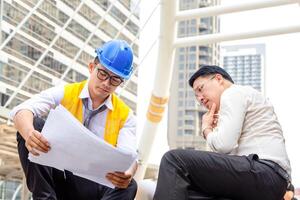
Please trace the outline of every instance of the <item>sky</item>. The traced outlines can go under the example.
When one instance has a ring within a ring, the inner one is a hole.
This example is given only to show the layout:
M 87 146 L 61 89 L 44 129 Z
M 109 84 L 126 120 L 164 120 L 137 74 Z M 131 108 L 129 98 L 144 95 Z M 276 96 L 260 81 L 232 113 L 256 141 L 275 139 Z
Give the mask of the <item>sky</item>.
M 264 43 L 266 46 L 266 91 L 265 95 L 273 104 L 277 115 L 282 127 L 286 141 L 287 151 L 291 162 L 293 183 L 300 188 L 300 159 L 298 159 L 300 141 L 299 120 L 298 113 L 300 113 L 299 77 L 300 73 L 300 33 L 289 34 L 244 40 L 224 42 L 219 45 Z M 279 27 L 283 27 L 300 24 L 300 4 L 290 5 L 270 8 L 223 15 L 220 16 L 221 24 L 221 33 L 235 33 Z M 140 66 L 139 73 L 138 102 L 142 102 L 138 107 L 138 133 L 141 135 L 146 118 L 145 117 L 154 83 L 154 79 L 156 68 L 156 63 L 158 51 L 158 42 L 156 42 L 159 35 L 159 9 L 157 9 L 141 33 L 140 40 L 140 56 L 143 60 Z M 166 125 L 167 117 L 167 109 L 162 121 L 159 126 L 151 153 L 149 162 L 159 164 L 160 159 L 164 152 L 168 151 L 167 138 L 167 129 Z M 141 25 L 143 25 L 156 5 L 158 1 L 142 1 L 141 6 Z M 236 4 L 254 0 L 222 0 L 221 4 Z M 153 48 L 149 51 L 149 49 L 153 44 Z M 146 54 L 148 55 L 143 59 Z

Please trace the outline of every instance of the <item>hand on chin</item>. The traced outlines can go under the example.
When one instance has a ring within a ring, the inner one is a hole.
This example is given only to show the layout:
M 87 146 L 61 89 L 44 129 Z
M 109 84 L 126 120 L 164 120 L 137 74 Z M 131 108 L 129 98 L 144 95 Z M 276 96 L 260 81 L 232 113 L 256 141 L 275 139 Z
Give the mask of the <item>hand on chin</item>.
M 210 110 L 211 106 L 208 102 L 207 104 L 205 104 L 206 109 Z

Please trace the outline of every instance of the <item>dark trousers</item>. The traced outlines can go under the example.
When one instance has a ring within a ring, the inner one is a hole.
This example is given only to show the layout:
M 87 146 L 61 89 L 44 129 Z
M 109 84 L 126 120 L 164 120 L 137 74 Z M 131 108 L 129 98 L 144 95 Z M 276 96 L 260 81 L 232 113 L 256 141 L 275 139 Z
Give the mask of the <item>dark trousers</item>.
M 70 172 L 66 171 L 64 172 L 51 167 L 41 165 L 28 161 L 28 151 L 25 146 L 25 142 L 21 135 L 17 133 L 18 148 L 20 161 L 24 172 L 26 177 L 27 187 L 32 192 L 33 200 L 101 200 L 133 200 L 136 194 L 137 188 L 136 181 L 132 180 L 127 189 L 113 189 L 74 175 Z M 34 128 L 39 131 L 41 131 L 45 121 L 39 118 L 34 118 Z
M 256 155 L 242 156 L 237 156 L 227 155 L 210 152 L 191 150 L 171 150 L 164 155 L 161 161 L 156 191 L 154 197 L 155 200 L 173 200 L 202 199 L 225 199 L 248 200 L 282 200 L 287 187 L 287 181 L 277 174 L 273 169 L 266 165 L 261 163 Z

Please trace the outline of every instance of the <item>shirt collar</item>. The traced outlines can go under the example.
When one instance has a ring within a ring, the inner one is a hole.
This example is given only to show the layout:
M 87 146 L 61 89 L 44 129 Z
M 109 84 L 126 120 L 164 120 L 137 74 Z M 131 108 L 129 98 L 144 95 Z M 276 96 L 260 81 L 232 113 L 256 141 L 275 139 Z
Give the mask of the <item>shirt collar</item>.
M 89 79 L 84 86 L 79 96 L 80 99 L 83 99 L 88 98 L 89 99 L 89 103 L 92 102 L 89 94 L 88 87 L 88 85 Z M 104 104 L 106 105 L 108 109 L 113 110 L 112 97 L 111 93 L 106 100 L 105 100 L 103 104 L 100 105 L 100 106 Z

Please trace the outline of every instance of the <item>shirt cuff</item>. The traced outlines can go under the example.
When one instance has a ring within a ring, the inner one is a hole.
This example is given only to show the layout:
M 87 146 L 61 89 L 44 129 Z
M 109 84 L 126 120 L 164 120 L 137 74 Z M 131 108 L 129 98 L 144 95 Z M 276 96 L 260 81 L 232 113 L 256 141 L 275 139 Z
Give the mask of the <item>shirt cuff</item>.
M 213 144 L 213 139 L 215 135 L 215 132 L 213 131 L 209 133 L 206 138 L 207 145 L 214 151 L 216 151 L 216 149 Z
M 13 108 L 9 114 L 9 119 L 13 121 L 14 118 L 17 113 L 22 110 L 28 110 L 32 112 L 35 117 L 36 115 L 33 108 L 27 105 L 28 106 L 24 105 L 18 105 L 20 106 L 16 106 L 14 109 Z

